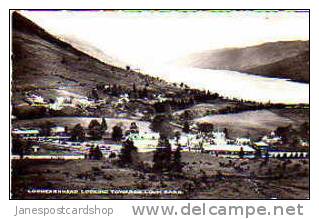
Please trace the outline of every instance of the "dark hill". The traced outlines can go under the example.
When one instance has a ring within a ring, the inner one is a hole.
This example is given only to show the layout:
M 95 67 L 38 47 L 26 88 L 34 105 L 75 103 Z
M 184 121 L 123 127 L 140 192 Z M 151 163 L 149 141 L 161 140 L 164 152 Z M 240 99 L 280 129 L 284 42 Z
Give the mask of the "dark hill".
M 243 48 L 231 48 L 225 49 L 204 51 L 204 52 L 193 54 L 178 61 L 178 64 L 207 69 L 230 70 L 248 73 L 262 76 L 284 78 L 304 82 L 309 82 L 309 41 L 285 41 L 281 42 L 274 42 Z
M 21 101 L 26 92 L 40 92 L 45 98 L 49 95 L 53 95 L 59 91 L 66 91 L 84 95 L 99 83 L 112 84 L 119 84 L 122 86 L 132 86 L 134 82 L 137 87 L 149 84 L 150 88 L 157 90 L 169 89 L 174 89 L 173 86 L 155 78 L 136 72 L 112 66 L 92 57 L 85 53 L 76 49 L 69 44 L 50 34 L 40 27 L 17 12 L 12 13 L 12 95 L 13 103 Z

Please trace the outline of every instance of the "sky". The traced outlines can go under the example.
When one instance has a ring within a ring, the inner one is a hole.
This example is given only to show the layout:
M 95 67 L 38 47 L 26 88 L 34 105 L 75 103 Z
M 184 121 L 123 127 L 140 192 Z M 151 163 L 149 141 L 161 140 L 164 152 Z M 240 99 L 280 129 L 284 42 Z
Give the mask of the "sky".
M 309 18 L 308 13 L 282 12 L 278 13 L 245 11 L 225 13 L 204 11 L 192 12 L 166 12 L 150 11 L 138 12 L 116 11 L 21 11 L 22 14 L 53 34 L 62 38 L 92 46 L 98 49 L 107 55 L 138 67 L 158 65 L 164 64 L 193 53 L 205 50 L 232 47 L 244 47 L 269 42 L 293 40 L 308 40 L 309 30 Z M 90 49 L 90 54 L 98 57 L 102 54 Z

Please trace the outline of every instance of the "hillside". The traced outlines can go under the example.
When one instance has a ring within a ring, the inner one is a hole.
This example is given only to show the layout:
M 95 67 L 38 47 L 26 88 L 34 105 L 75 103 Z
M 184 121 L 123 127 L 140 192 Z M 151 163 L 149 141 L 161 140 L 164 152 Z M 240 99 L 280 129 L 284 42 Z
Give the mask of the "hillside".
M 177 61 L 177 64 L 206 69 L 223 70 L 230 70 L 264 76 L 290 79 L 296 81 L 305 82 L 309 83 L 309 41 L 286 41 L 282 42 L 275 42 L 262 44 L 260 45 L 243 48 L 232 48 L 216 50 L 210 50 L 190 55 Z
M 147 83 L 151 89 L 160 90 L 166 89 L 167 90 L 174 89 L 173 86 L 161 80 L 129 70 L 122 69 L 105 63 L 80 51 L 69 44 L 50 34 L 40 27 L 17 12 L 12 13 L 12 100 L 13 104 L 21 102 L 26 93 L 40 92 L 44 98 L 54 97 L 58 94 L 67 93 L 73 93 L 77 95 L 86 95 L 90 89 L 95 88 L 98 83 L 113 84 L 119 84 L 124 87 L 132 87 L 133 82 L 138 87 L 143 87 Z

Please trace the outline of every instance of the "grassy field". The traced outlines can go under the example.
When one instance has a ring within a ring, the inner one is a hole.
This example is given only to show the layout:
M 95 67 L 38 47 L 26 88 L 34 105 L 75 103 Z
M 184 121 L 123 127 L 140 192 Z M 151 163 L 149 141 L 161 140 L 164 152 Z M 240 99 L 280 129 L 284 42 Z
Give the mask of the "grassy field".
M 82 126 L 87 128 L 92 119 L 96 119 L 101 123 L 102 118 L 90 117 L 51 117 L 49 118 L 43 118 L 28 120 L 14 120 L 12 121 L 13 127 L 24 127 L 29 128 L 27 127 L 34 128 L 39 127 L 46 122 L 49 121 L 53 123 L 58 126 L 66 126 L 70 128 L 73 128 L 76 124 L 80 123 Z M 109 118 L 105 118 L 108 126 L 108 127 L 109 132 L 111 130 L 113 126 L 120 124 L 124 129 L 128 129 L 130 126 L 131 122 L 136 122 L 137 126 L 139 127 L 141 132 L 150 132 L 149 126 L 149 122 L 133 120 L 134 119 Z
M 215 127 L 224 128 L 228 128 L 229 130 L 230 137 L 239 137 L 248 135 L 254 138 L 262 137 L 264 135 L 269 134 L 269 132 L 274 130 L 280 126 L 286 126 L 290 124 L 294 126 L 299 126 L 303 122 L 309 121 L 309 116 L 302 116 L 305 114 L 305 110 L 299 110 L 299 112 L 294 112 L 287 110 L 260 110 L 256 111 L 249 111 L 238 113 L 229 114 L 221 115 L 215 115 L 194 119 L 195 123 L 207 122 L 214 123 Z
M 241 159 L 233 160 L 222 158 L 214 158 L 207 154 L 182 152 L 182 160 L 185 165 L 182 173 L 166 173 L 159 175 L 137 168 L 133 169 L 117 167 L 115 161 L 107 160 L 98 161 L 90 160 L 76 160 L 72 161 L 52 160 L 12 160 L 12 198 L 17 199 L 97 199 L 135 199 L 152 198 L 159 199 L 163 198 L 176 199 L 263 199 L 267 198 L 290 199 L 309 199 L 309 165 L 308 160 L 284 160 L 270 159 L 267 164 L 260 160 L 245 160 Z M 31 194 L 26 191 L 30 189 L 64 189 L 85 191 L 90 190 L 102 190 L 109 192 L 106 194 L 78 194 L 74 195 L 56 194 Z M 136 190 L 169 191 L 173 190 L 181 192 L 178 194 L 135 194 L 125 195 L 112 193 L 111 190 L 124 190 L 127 189 Z M 144 166 L 151 166 L 153 153 L 143 153 L 138 155 Z

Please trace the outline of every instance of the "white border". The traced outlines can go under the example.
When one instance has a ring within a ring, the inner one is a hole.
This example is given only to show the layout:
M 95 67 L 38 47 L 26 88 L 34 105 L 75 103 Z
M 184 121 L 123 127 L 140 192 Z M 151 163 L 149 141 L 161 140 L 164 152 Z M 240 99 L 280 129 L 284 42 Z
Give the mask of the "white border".
M 319 35 L 318 33 L 319 9 L 318 1 L 304 0 L 274 0 L 260 1 L 256 0 L 214 1 L 205 0 L 199 1 L 178 1 L 166 0 L 158 1 L 144 0 L 134 1 L 130 0 L 124 1 L 117 1 L 97 0 L 93 1 L 85 0 L 71 0 L 67 1 L 51 0 L 30 0 L 26 1 L 13 0 L 9 1 L 1 2 L 0 13 L 1 40 L 1 54 L 0 58 L 1 74 L 0 86 L 2 91 L 0 100 L 4 103 L 1 108 L 1 130 L 0 135 L 1 143 L 1 155 L 0 164 L 2 172 L 1 187 L 1 202 L 2 218 L 12 218 L 15 211 L 15 204 L 26 207 L 41 206 L 53 206 L 63 203 L 59 201 L 8 201 L 9 192 L 8 155 L 9 130 L 8 123 L 9 110 L 8 106 L 9 100 L 8 92 L 9 88 L 9 73 L 8 56 L 9 46 L 8 42 L 9 38 L 9 9 L 17 8 L 21 8 L 25 9 L 30 8 L 36 9 L 47 8 L 77 8 L 81 9 L 90 8 L 125 8 L 129 9 L 134 8 L 140 9 L 145 8 L 175 8 L 194 9 L 198 8 L 219 9 L 234 9 L 238 8 L 253 9 L 311 9 L 311 14 L 311 97 L 311 192 L 311 201 L 267 201 L 263 200 L 259 201 L 204 201 L 212 205 L 233 204 L 255 205 L 262 204 L 269 206 L 281 204 L 285 205 L 302 203 L 304 206 L 305 216 L 316 218 L 318 213 L 317 213 L 319 197 L 318 188 L 319 190 L 318 182 L 319 170 L 317 172 L 319 151 L 319 138 L 316 137 L 319 130 L 319 118 L 318 114 L 319 110 L 318 101 L 319 88 L 318 84 L 319 70 L 319 47 L 318 43 Z M 150 204 L 164 204 L 173 203 L 177 205 L 183 205 L 186 201 L 129 201 L 65 201 L 64 204 L 70 206 L 76 206 L 88 203 L 97 204 L 102 207 L 107 206 L 114 207 L 116 212 L 117 216 L 131 216 L 129 205 L 133 202 L 145 205 Z M 190 201 L 193 203 L 197 202 L 202 204 L 202 201 Z M 295 216 L 289 216 L 289 218 L 296 218 Z M 86 216 L 75 216 L 81 218 Z M 288 218 L 287 216 L 280 218 Z M 176 217 L 181 219 L 181 216 Z

